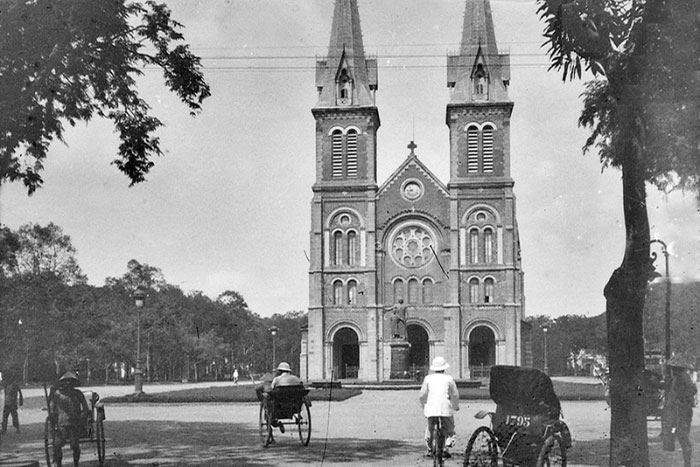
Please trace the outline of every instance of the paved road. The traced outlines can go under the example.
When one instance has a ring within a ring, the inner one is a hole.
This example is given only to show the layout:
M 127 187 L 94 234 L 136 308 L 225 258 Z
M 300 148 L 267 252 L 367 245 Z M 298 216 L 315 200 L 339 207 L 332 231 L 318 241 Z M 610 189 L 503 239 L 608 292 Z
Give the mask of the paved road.
M 260 446 L 257 431 L 258 406 L 253 404 L 126 405 L 108 404 L 106 420 L 108 467 L 123 467 L 164 465 L 221 467 L 226 466 L 269 466 L 273 465 L 298 466 L 427 466 L 431 462 L 423 456 L 424 449 L 422 440 L 425 421 L 421 413 L 416 390 L 398 391 L 369 391 L 343 402 L 314 402 L 312 409 L 312 438 L 309 447 L 301 447 L 292 433 L 276 434 L 277 444 L 266 449 Z M 610 415 L 604 402 L 562 402 L 564 414 L 579 448 L 595 450 L 605 449 Z M 43 421 L 46 414 L 37 408 L 21 413 L 24 430 L 22 435 L 8 434 L 4 440 L 0 460 L 24 456 L 43 460 Z M 457 455 L 447 465 L 460 465 L 469 435 L 481 423 L 472 417 L 478 410 L 495 408 L 491 401 L 461 401 L 461 408 L 456 417 L 458 441 L 454 451 Z M 81 466 L 96 467 L 94 446 L 84 445 Z M 675 459 L 663 466 L 679 465 Z M 580 462 L 587 465 L 603 465 L 603 462 L 592 463 Z

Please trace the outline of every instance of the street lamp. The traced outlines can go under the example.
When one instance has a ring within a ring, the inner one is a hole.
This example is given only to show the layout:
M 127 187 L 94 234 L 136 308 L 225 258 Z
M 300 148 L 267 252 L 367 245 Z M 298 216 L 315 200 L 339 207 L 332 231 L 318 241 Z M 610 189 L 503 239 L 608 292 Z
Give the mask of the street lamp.
M 548 361 L 547 348 L 547 341 L 548 325 L 543 325 L 542 329 L 544 336 L 544 365 L 543 370 L 545 374 L 548 374 L 548 366 L 547 359 Z
M 669 273 L 669 254 L 666 243 L 659 239 L 654 239 L 649 242 L 651 243 L 659 243 L 662 249 L 662 253 L 665 258 L 665 279 L 666 285 L 665 308 L 665 358 L 667 362 L 671 356 L 671 283 Z M 652 263 L 656 261 L 657 256 L 656 252 L 652 252 L 651 255 Z
M 279 329 L 275 326 L 273 326 L 269 328 L 269 332 L 271 333 L 272 337 L 272 343 L 273 359 L 273 363 L 272 367 L 275 368 L 276 362 L 276 336 Z
M 143 381 L 141 355 L 141 332 L 140 319 L 141 309 L 144 305 L 147 294 L 145 290 L 141 287 L 139 287 L 134 291 L 133 296 L 134 301 L 137 311 L 137 352 L 136 365 L 134 373 L 134 383 L 135 387 L 134 394 L 137 396 L 143 394 Z

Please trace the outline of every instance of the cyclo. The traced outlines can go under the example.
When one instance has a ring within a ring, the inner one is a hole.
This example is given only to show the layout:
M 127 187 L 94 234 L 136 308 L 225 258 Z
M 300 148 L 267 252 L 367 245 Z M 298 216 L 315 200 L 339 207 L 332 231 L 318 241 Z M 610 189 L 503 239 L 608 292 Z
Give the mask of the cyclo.
M 491 416 L 491 426 L 479 426 L 473 433 L 467 445 L 464 462 L 465 467 L 485 466 L 492 467 L 539 467 L 566 466 L 567 449 L 571 447 L 571 436 L 568 427 L 561 419 L 561 409 L 560 402 L 554 391 L 551 379 L 544 373 L 536 369 L 511 366 L 495 366 L 491 368 L 489 389 L 491 398 L 496 404 L 496 412 L 480 411 L 474 416 L 478 419 Z
M 309 390 L 300 385 L 298 386 L 280 386 L 265 392 L 259 391 L 257 396 L 260 400 L 259 427 L 262 446 L 267 447 L 274 442 L 273 427 L 279 427 L 283 433 L 286 425 L 292 425 L 296 427 L 301 444 L 306 447 L 310 441 L 311 427 L 310 401 L 308 397 Z
M 103 405 L 97 392 L 86 390 L 78 390 L 84 399 L 86 411 L 81 410 L 80 414 L 76 414 L 82 422 L 82 426 L 79 427 L 80 431 L 79 443 L 94 443 L 96 446 L 98 461 L 100 466 L 104 466 L 105 456 L 105 434 L 104 430 L 105 410 Z M 47 466 L 52 467 L 57 465 L 55 446 L 59 432 L 58 419 L 58 414 L 57 410 L 50 400 L 53 395 L 53 388 L 49 394 L 44 386 L 48 414 L 45 422 L 44 439 L 45 453 Z

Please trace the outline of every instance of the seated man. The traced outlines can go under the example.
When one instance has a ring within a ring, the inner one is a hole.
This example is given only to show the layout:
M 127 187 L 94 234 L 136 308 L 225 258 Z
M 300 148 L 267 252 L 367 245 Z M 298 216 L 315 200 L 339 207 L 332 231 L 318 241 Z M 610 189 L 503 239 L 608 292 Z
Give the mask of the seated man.
M 79 440 L 84 434 L 90 413 L 84 394 L 76 387 L 81 383 L 73 372 L 66 372 L 51 389 L 49 397 L 49 413 L 53 418 L 56 429 L 56 435 L 54 447 L 54 456 L 57 467 L 62 467 L 62 448 L 65 444 L 69 444 L 73 451 L 74 466 L 78 467 L 80 456 L 80 449 Z
M 271 390 L 282 387 L 295 387 L 293 386 L 303 387 L 303 383 L 300 378 L 292 374 L 291 366 L 286 362 L 281 362 L 276 369 L 276 375 L 272 381 L 270 386 Z M 276 419 L 272 419 L 272 425 L 279 428 L 283 434 L 285 431 L 285 426 Z M 274 404 L 273 415 L 279 408 L 279 402 L 275 402 Z
M 273 380 L 271 384 L 272 389 L 282 386 L 296 386 L 303 385 L 301 379 L 296 376 L 292 374 L 291 366 L 286 362 L 281 362 L 278 366 L 276 370 L 277 374 Z

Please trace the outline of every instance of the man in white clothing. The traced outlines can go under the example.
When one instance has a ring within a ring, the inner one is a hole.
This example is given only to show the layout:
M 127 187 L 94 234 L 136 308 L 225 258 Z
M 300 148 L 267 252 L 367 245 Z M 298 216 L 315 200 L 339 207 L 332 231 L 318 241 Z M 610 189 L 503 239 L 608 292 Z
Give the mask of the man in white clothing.
M 428 455 L 432 454 L 430 448 L 432 439 L 432 421 L 429 417 L 443 417 L 443 431 L 446 439 L 445 448 L 453 447 L 455 439 L 454 412 L 459 410 L 459 393 L 454 378 L 444 373 L 450 366 L 443 357 L 438 356 L 433 359 L 430 369 L 433 373 L 426 376 L 423 382 L 420 393 L 420 401 L 424 411 L 424 415 L 428 420 L 428 425 L 425 434 L 425 438 L 428 449 Z

